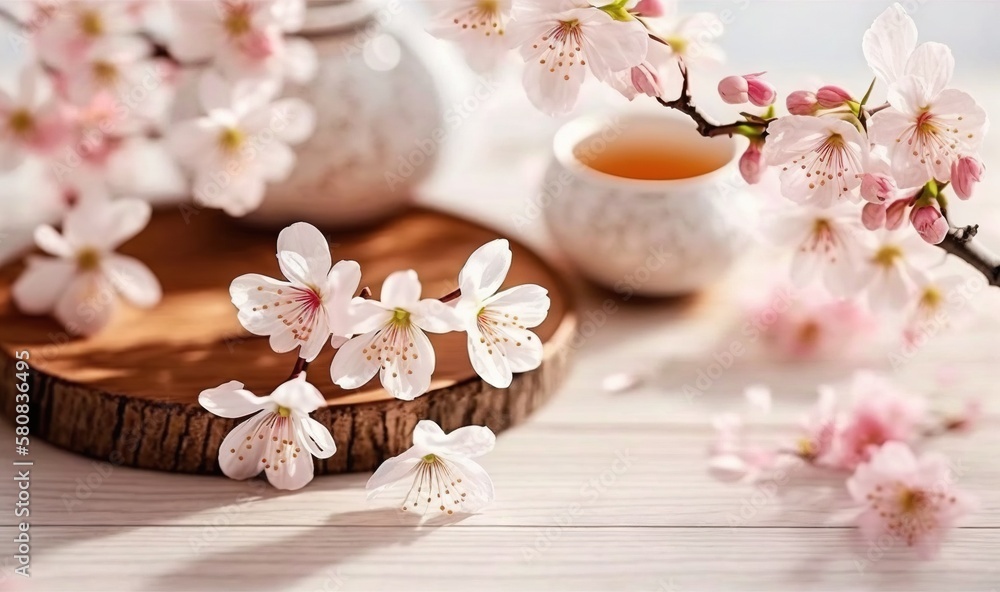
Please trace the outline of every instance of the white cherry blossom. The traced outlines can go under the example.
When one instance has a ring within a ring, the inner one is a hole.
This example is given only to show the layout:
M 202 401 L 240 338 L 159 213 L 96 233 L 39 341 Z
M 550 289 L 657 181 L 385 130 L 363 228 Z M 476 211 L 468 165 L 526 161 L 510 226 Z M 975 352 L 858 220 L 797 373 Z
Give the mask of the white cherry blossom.
M 796 202 L 828 207 L 841 200 L 859 201 L 858 191 L 869 155 L 868 141 L 854 125 L 836 117 L 822 117 L 791 115 L 773 121 L 768 128 L 769 134 L 763 150 L 764 159 L 770 166 L 781 166 L 780 177 L 782 195 Z
M 576 103 L 582 85 L 589 71 L 599 80 L 613 85 L 617 73 L 642 63 L 646 56 L 648 45 L 648 33 L 637 20 L 618 21 L 603 11 L 588 4 L 569 0 L 536 0 L 514 6 L 515 25 L 511 30 L 514 45 L 519 47 L 526 65 L 523 78 L 527 96 L 536 107 L 547 114 L 556 115 L 570 111 Z
M 278 235 L 277 248 L 278 264 L 288 281 L 283 281 L 257 274 L 249 274 L 238 277 L 232 283 L 230 289 L 233 304 L 239 309 L 239 322 L 254 335 L 269 336 L 271 348 L 280 354 L 300 347 L 299 356 L 307 361 L 314 360 L 332 335 L 347 337 L 349 328 L 348 309 L 361 280 L 360 266 L 354 261 L 340 261 L 333 266 L 329 246 L 323 234 L 312 225 L 300 222 L 287 227 Z
M 44 72 L 39 68 L 27 64 L 19 73 L 16 93 L 10 94 L 0 88 L 0 171 L 8 171 L 22 164 L 28 154 L 50 155 L 66 139 L 70 125 L 59 110 L 54 100 L 52 87 Z
M 219 465 L 224 474 L 232 479 L 243 480 L 253 477 L 264 471 L 269 482 L 278 489 L 297 490 L 309 483 L 314 477 L 313 457 L 324 459 L 332 456 L 336 451 L 336 445 L 328 428 L 308 415 L 325 404 L 325 400 L 317 388 L 308 382 L 304 372 L 275 388 L 271 395 L 260 397 L 245 389 L 243 383 L 232 381 L 202 392 L 199 396 L 199 403 L 213 414 L 228 418 L 251 417 L 234 428 L 225 438 L 219 448 Z
M 295 164 L 296 157 L 290 146 L 303 142 L 312 134 L 315 126 L 315 113 L 312 107 L 299 98 L 286 98 L 271 102 L 278 88 L 276 84 L 246 79 L 232 85 L 210 71 L 203 76 L 200 95 L 207 116 L 174 125 L 167 139 L 172 151 L 182 165 L 194 174 L 193 192 L 197 203 L 209 207 L 219 208 L 234 216 L 242 216 L 257 208 L 263 199 L 267 182 L 278 182 L 287 178 Z
M 468 350 L 474 369 L 488 383 L 499 388 L 507 388 L 512 382 L 512 373 L 533 370 L 541 364 L 543 353 L 542 341 L 528 329 L 539 325 L 546 317 L 550 304 L 546 288 L 532 284 L 513 287 L 498 293 L 510 267 L 512 256 L 507 239 L 498 239 L 484 245 L 472 254 L 459 274 L 460 298 L 456 304 L 456 310 L 468 336 Z
M 433 19 L 427 30 L 434 36 L 455 42 L 464 52 L 467 62 L 476 70 L 482 72 L 492 70 L 501 58 L 510 48 L 508 30 L 513 0 L 459 0 L 444 8 Z
M 857 210 L 849 204 L 841 204 L 830 208 L 820 208 L 806 205 L 796 206 L 785 215 L 779 216 L 771 233 L 777 243 L 795 248 L 790 271 L 792 282 L 801 288 L 819 279 L 827 290 L 834 295 L 844 297 L 857 293 L 863 281 L 859 270 L 863 266 L 868 234 L 864 232 Z
M 875 246 L 867 253 L 859 270 L 863 285 L 867 288 L 868 302 L 873 311 L 886 313 L 900 310 L 908 304 L 916 289 L 916 282 L 922 278 L 918 268 L 929 261 L 937 252 L 913 232 L 883 230 L 876 233 L 877 239 Z
M 398 482 L 411 483 L 400 509 L 409 512 L 422 511 L 425 515 L 429 510 L 440 515 L 451 515 L 457 512 L 473 512 L 494 500 L 494 486 L 487 472 L 474 459 L 491 451 L 495 444 L 495 434 L 486 426 L 466 426 L 445 434 L 438 424 L 430 420 L 421 420 L 413 430 L 413 446 L 405 452 L 384 462 L 371 477 L 366 486 L 369 499 L 373 499 Z
M 149 204 L 138 199 L 98 200 L 84 202 L 66 214 L 61 233 L 51 226 L 42 225 L 35 230 L 36 245 L 52 257 L 29 256 L 27 268 L 14 284 L 11 294 L 18 308 L 28 314 L 52 314 L 72 334 L 93 335 L 109 323 L 116 308 L 118 295 L 139 308 L 151 308 L 160 301 L 162 294 L 160 284 L 148 267 L 135 258 L 114 253 L 119 246 L 140 232 L 149 222 L 151 211 Z
M 436 299 L 420 299 L 421 285 L 416 273 L 412 270 L 393 272 L 384 281 L 379 300 L 355 298 L 351 306 L 351 333 L 359 334 L 340 347 L 331 366 L 331 376 L 334 382 L 343 388 L 350 389 L 361 387 L 378 373 L 382 384 L 393 396 L 403 400 L 411 400 L 423 394 L 428 390 L 435 365 L 435 353 L 425 331 L 443 333 L 455 330 L 457 323 L 452 309 Z

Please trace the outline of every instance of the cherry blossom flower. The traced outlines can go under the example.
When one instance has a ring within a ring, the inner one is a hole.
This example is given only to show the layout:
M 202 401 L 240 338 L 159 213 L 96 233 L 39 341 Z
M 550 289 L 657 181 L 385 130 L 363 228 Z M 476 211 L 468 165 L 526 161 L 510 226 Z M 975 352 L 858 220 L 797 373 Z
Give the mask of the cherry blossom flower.
M 51 86 L 43 71 L 30 65 L 22 69 L 19 76 L 17 93 L 13 96 L 0 89 L 0 171 L 10 170 L 20 165 L 29 153 L 48 155 L 58 148 L 67 136 L 69 124 L 54 102 Z
M 285 37 L 284 33 L 297 31 L 302 25 L 304 2 L 300 0 L 213 0 L 203 1 L 173 0 L 172 5 L 176 20 L 176 33 L 170 40 L 170 52 L 183 62 L 195 62 L 213 58 L 223 72 L 232 79 L 268 77 L 287 78 L 299 83 L 306 82 L 314 76 L 317 68 L 317 57 L 313 45 L 303 38 Z
M 31 20 L 37 27 L 35 45 L 43 61 L 61 70 L 71 69 L 94 43 L 109 39 L 131 37 L 138 32 L 140 23 L 139 14 L 132 2 L 109 2 L 105 0 L 75 0 L 70 2 L 46 3 L 36 3 L 37 9 L 44 12 Z
M 864 250 L 869 237 L 863 231 L 855 209 L 847 203 L 831 208 L 820 208 L 809 206 L 796 206 L 789 214 L 780 217 L 771 234 L 778 243 L 788 245 L 795 249 L 790 271 L 792 282 L 801 288 L 820 278 L 823 284 L 833 295 L 844 297 L 857 293 L 865 279 L 858 273 L 864 259 Z
M 511 383 L 513 374 L 532 370 L 540 366 L 543 356 L 543 346 L 538 336 L 529 330 L 544 321 L 550 304 L 546 289 L 534 284 L 517 286 L 498 292 L 508 272 L 512 257 L 507 239 L 497 239 L 477 249 L 471 256 L 460 272 L 459 281 L 461 296 L 454 307 L 468 335 L 468 350 L 474 369 L 488 383 L 498 388 L 507 388 Z
M 886 538 L 898 544 L 915 548 L 920 559 L 929 559 L 936 555 L 947 533 L 974 505 L 972 499 L 956 488 L 947 459 L 937 454 L 925 454 L 918 459 L 906 444 L 899 442 L 888 442 L 873 455 L 870 461 L 859 466 L 854 474 L 847 482 L 847 488 L 854 500 L 863 508 L 858 517 L 858 525 L 867 540 L 883 546 Z
M 680 87 L 680 67 L 687 69 L 707 68 L 721 64 L 724 60 L 724 52 L 715 42 L 723 33 L 724 25 L 717 15 L 709 12 L 701 12 L 678 18 L 649 19 L 647 23 L 655 35 L 668 44 L 662 60 L 653 60 L 659 71 L 669 78 L 663 86 Z M 653 43 L 651 47 L 659 49 L 663 44 Z
M 617 73 L 641 64 L 646 57 L 648 46 L 648 33 L 637 20 L 617 21 L 605 12 L 589 5 L 571 0 L 540 0 L 515 6 L 515 26 L 511 30 L 514 45 L 521 48 L 521 54 L 526 64 L 523 80 L 528 97 L 535 106 L 547 114 L 556 115 L 570 111 L 576 102 L 588 70 L 599 80 L 613 85 Z
M 906 346 L 912 348 L 922 346 L 928 337 L 946 330 L 964 317 L 969 317 L 973 308 L 972 298 L 977 287 L 973 280 L 959 275 L 945 275 L 933 276 L 921 273 L 916 276 L 916 289 L 904 310 L 906 318 L 903 330 L 903 339 Z
M 849 386 L 853 402 L 837 430 L 835 448 L 835 465 L 841 468 L 853 469 L 862 462 L 867 461 L 878 448 L 891 441 L 907 443 L 913 442 L 921 435 L 920 430 L 927 420 L 927 408 L 923 399 L 913 397 L 902 391 L 892 382 L 879 375 L 867 372 L 857 372 Z
M 492 70 L 510 47 L 507 31 L 511 14 L 512 0 L 462 0 L 436 14 L 428 28 L 429 32 L 437 37 L 455 42 L 464 52 L 468 63 L 476 70 L 482 72 Z
M 800 435 L 791 448 L 799 457 L 813 463 L 826 465 L 833 453 L 837 435 L 839 416 L 837 410 L 837 394 L 835 389 L 826 385 L 821 385 L 817 388 L 819 392 L 816 404 L 799 422 Z
M 391 273 L 382 284 L 381 300 L 355 298 L 351 306 L 351 333 L 358 334 L 340 347 L 331 366 L 331 377 L 338 386 L 348 389 L 360 388 L 378 373 L 382 384 L 393 396 L 403 400 L 411 400 L 423 394 L 428 390 L 435 365 L 435 353 L 425 331 L 443 333 L 455 330 L 458 324 L 453 310 L 436 299 L 420 299 L 421 287 L 416 271 L 408 270 Z
M 242 216 L 258 207 L 264 196 L 266 182 L 277 182 L 286 179 L 295 164 L 295 154 L 289 146 L 303 142 L 311 135 L 315 126 L 315 111 L 299 98 L 287 98 L 270 102 L 277 89 L 276 85 L 254 80 L 244 80 L 231 85 L 213 73 L 207 73 L 202 80 L 200 97 L 208 116 L 176 124 L 171 130 L 167 142 L 183 167 L 194 172 L 194 195 L 198 204 L 222 209 L 232 216 Z
M 495 434 L 486 426 L 466 426 L 446 434 L 433 420 L 420 420 L 413 431 L 413 446 L 405 452 L 384 462 L 375 472 L 366 485 L 369 501 L 399 482 L 412 482 L 400 509 L 409 512 L 435 510 L 442 515 L 451 515 L 457 512 L 474 512 L 494 500 L 494 486 L 487 472 L 474 459 L 494 450 Z
M 874 321 L 868 313 L 853 300 L 833 298 L 819 290 L 806 289 L 798 292 L 788 308 L 778 313 L 774 322 L 768 324 L 762 334 L 764 344 L 781 358 L 798 360 L 841 356 L 847 356 L 861 344 L 872 332 Z M 764 309 L 753 312 L 753 316 L 774 313 L 772 305 Z
M 224 475 L 237 480 L 245 480 L 264 472 L 269 482 L 278 489 L 295 490 L 302 488 L 312 480 L 314 475 L 313 457 L 324 459 L 332 456 L 336 451 L 336 445 L 328 428 L 308 415 L 325 404 L 325 399 L 315 386 L 307 382 L 304 372 L 279 386 L 268 396 L 256 396 L 236 380 L 202 392 L 199 396 L 200 405 L 217 416 L 229 418 L 251 417 L 238 425 L 226 436 L 219 448 L 219 465 Z
M 865 36 L 865 52 L 870 64 L 877 74 L 889 83 L 888 103 L 892 106 L 873 115 L 868 127 L 872 141 L 887 148 L 892 164 L 893 175 L 901 186 L 921 186 L 931 179 L 950 181 L 952 164 L 962 155 L 977 153 L 988 125 L 986 113 L 966 92 L 946 88 L 952 77 L 954 62 L 950 49 L 942 44 L 930 42 L 915 47 L 916 31 L 912 21 L 897 4 L 884 12 Z
M 113 201 L 95 200 L 81 204 L 66 215 L 61 234 L 49 225 L 39 226 L 34 233 L 37 246 L 53 257 L 29 256 L 27 268 L 14 284 L 12 291 L 14 301 L 20 310 L 28 314 L 52 314 L 71 334 L 92 335 L 108 324 L 117 306 L 117 295 L 139 308 L 154 307 L 161 299 L 161 287 L 153 273 L 137 259 L 115 253 L 115 249 L 141 231 L 148 223 L 151 213 L 150 205 L 137 199 L 120 199 Z
M 768 128 L 769 136 L 764 148 L 764 157 L 770 166 L 782 166 L 780 175 L 782 195 L 796 202 L 816 204 L 821 207 L 827 207 L 841 200 L 858 201 L 857 195 L 869 156 L 868 142 L 853 124 L 835 117 L 819 117 L 792 115 L 773 121 Z
M 862 281 L 862 285 L 867 287 L 868 300 L 873 312 L 888 312 L 899 309 L 907 303 L 913 292 L 915 279 L 918 275 L 917 265 L 926 260 L 930 256 L 929 247 L 923 240 L 913 234 L 883 230 L 876 233 L 877 243 L 858 270 Z
M 340 261 L 333 266 L 328 242 L 320 231 L 310 224 L 300 222 L 283 229 L 279 235 L 277 243 L 277 255 L 280 268 L 288 281 L 281 281 L 257 274 L 249 274 L 238 277 L 232 283 L 230 289 L 233 304 L 239 309 L 238 317 L 242 326 L 255 335 L 269 336 L 271 348 L 280 354 L 300 347 L 299 357 L 311 362 L 316 358 L 332 335 L 349 337 L 348 308 L 361 280 L 360 266 L 354 261 Z

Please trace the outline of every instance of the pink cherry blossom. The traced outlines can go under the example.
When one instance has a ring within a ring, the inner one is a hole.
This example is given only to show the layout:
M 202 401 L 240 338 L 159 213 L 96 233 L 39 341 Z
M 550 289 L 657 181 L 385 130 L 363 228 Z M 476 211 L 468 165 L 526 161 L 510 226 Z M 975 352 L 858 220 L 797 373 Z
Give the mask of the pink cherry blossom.
M 434 16 L 427 30 L 438 38 L 454 41 L 464 52 L 468 63 L 476 70 L 482 72 L 492 70 L 510 47 L 507 33 L 511 14 L 512 0 L 463 0 L 456 2 L 452 0 L 447 7 Z
M 868 300 L 872 310 L 883 313 L 898 310 L 908 302 L 915 290 L 915 282 L 919 275 L 917 266 L 928 262 L 937 255 L 936 251 L 919 237 L 911 232 L 883 230 L 876 233 L 876 244 L 863 259 L 863 263 L 857 271 L 861 279 L 862 286 L 867 286 Z
M 781 167 L 780 178 L 782 195 L 796 202 L 814 204 L 821 207 L 827 207 L 841 200 L 857 201 L 859 188 L 869 152 L 868 141 L 854 125 L 838 118 L 791 115 L 774 120 L 768 128 L 769 135 L 764 150 L 764 156 L 769 165 Z
M 910 214 L 910 221 L 920 237 L 930 244 L 938 244 L 943 241 L 949 229 L 949 225 L 937 207 L 929 205 L 914 208 Z
M 838 86 L 832 85 L 828 85 L 820 88 L 816 94 L 816 100 L 819 106 L 825 109 L 833 109 L 841 107 L 854 100 L 848 91 Z
M 526 64 L 523 81 L 528 97 L 535 106 L 547 114 L 554 115 L 569 112 L 576 103 L 581 87 L 589 72 L 599 80 L 613 85 L 617 73 L 639 65 L 645 60 L 649 42 L 647 31 L 637 20 L 617 21 L 604 11 L 569 0 L 545 0 L 515 6 L 515 26 L 511 26 L 511 35 Z
M 739 160 L 739 168 L 741 175 L 746 182 L 750 184 L 755 184 L 760 181 L 766 169 L 762 154 L 760 147 L 760 142 L 751 141 L 748 147 Z
M 796 360 L 847 356 L 870 335 L 874 326 L 873 319 L 855 300 L 832 298 L 822 290 L 814 289 L 801 291 L 787 309 L 779 313 L 775 321 L 767 326 L 762 335 L 764 344 L 779 358 Z
M 786 107 L 790 114 L 808 116 L 813 115 L 818 111 L 818 106 L 816 94 L 810 91 L 802 90 L 791 92 L 786 99 Z
M 954 63 L 950 50 L 946 46 L 935 43 L 924 43 L 914 51 L 908 63 L 907 71 L 912 73 L 897 80 L 889 89 L 888 98 L 891 107 L 874 114 L 869 123 L 869 131 L 872 142 L 886 147 L 892 166 L 892 175 L 901 186 L 910 187 L 922 186 L 931 179 L 944 182 L 951 179 L 952 165 L 964 155 L 973 155 L 977 153 L 988 125 L 986 113 L 967 92 L 946 88 L 951 79 Z
M 632 85 L 638 93 L 644 94 L 651 97 L 658 97 L 662 95 L 663 91 L 659 74 L 654 66 L 648 62 L 643 62 L 642 64 L 633 67 L 630 71 L 630 77 Z
M 62 70 L 69 69 L 76 65 L 94 43 L 109 40 L 138 39 L 139 15 L 128 2 L 110 2 L 103 0 L 75 0 L 71 2 L 36 3 L 39 13 L 32 21 L 35 25 L 35 45 L 43 62 Z
M 873 203 L 866 203 L 862 209 L 862 223 L 866 229 L 874 231 L 886 226 L 887 210 L 886 205 Z
M 821 384 L 818 389 L 819 393 L 817 401 L 813 407 L 802 419 L 799 423 L 800 435 L 791 448 L 798 456 L 813 463 L 822 465 L 827 463 L 829 456 L 833 453 L 838 424 L 837 401 L 837 394 L 835 389 Z
M 895 384 L 881 376 L 866 372 L 858 372 L 853 379 L 850 387 L 853 403 L 837 430 L 835 464 L 841 468 L 853 469 L 860 463 L 868 460 L 879 447 L 891 441 L 907 443 L 915 441 L 919 437 L 923 426 L 927 420 L 927 410 L 924 401 L 901 391 Z
M 897 189 L 895 181 L 890 175 L 879 173 L 865 173 L 862 178 L 860 190 L 861 197 L 867 201 L 874 204 L 882 204 L 894 195 Z
M 985 169 L 980 160 L 974 157 L 968 156 L 963 156 L 952 165 L 952 186 L 957 196 L 961 199 L 965 200 L 971 198 L 974 186 L 980 181 Z
M 901 442 L 889 442 L 876 451 L 870 460 L 860 465 L 846 484 L 853 499 L 863 508 L 858 517 L 858 525 L 864 538 L 883 547 L 887 537 L 896 544 L 915 548 L 919 558 L 929 559 L 935 556 L 948 531 L 974 506 L 972 499 L 956 487 L 947 459 L 939 455 L 929 453 L 917 458 L 910 447 Z
M 769 234 L 780 244 L 789 246 L 794 249 L 790 272 L 792 282 L 799 287 L 806 286 L 819 277 L 824 285 L 833 295 L 844 297 L 856 294 L 865 280 L 863 263 L 869 235 L 863 232 L 856 210 L 847 203 L 829 208 L 822 208 L 811 206 L 795 206 L 787 216 L 779 217 Z
M 61 146 L 68 133 L 69 124 L 65 112 L 56 104 L 51 85 L 42 69 L 28 65 L 21 70 L 16 94 L 12 96 L 0 89 L 0 171 L 10 170 L 20 165 L 28 154 L 50 155 Z

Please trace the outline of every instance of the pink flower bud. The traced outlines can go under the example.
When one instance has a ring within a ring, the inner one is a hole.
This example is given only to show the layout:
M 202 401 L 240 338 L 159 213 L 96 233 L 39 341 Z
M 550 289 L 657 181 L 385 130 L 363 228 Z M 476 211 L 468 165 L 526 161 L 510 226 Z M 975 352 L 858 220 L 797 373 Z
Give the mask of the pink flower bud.
M 786 99 L 786 106 L 789 112 L 794 115 L 814 115 L 818 108 L 816 94 L 813 92 L 802 90 L 792 92 Z
M 979 182 L 985 169 L 982 163 L 974 157 L 968 156 L 964 156 L 952 164 L 951 177 L 951 182 L 956 195 L 961 199 L 965 200 L 970 198 L 975 184 Z
M 767 107 L 774 103 L 777 96 L 775 88 L 769 83 L 755 75 L 747 75 L 749 101 L 757 107 Z
M 747 79 L 742 76 L 737 76 L 729 76 L 721 80 L 718 86 L 718 91 L 723 101 L 729 104 L 742 104 L 747 102 L 749 98 L 749 85 Z
M 271 36 L 264 30 L 254 30 L 242 36 L 239 45 L 243 53 L 250 59 L 256 61 L 262 61 L 272 56 L 276 52 L 275 43 Z
M 763 161 L 762 154 L 759 143 L 751 141 L 749 146 L 740 158 L 739 165 L 739 169 L 742 176 L 748 184 L 755 184 L 759 182 L 766 168 Z
M 927 242 L 931 244 L 938 244 L 943 241 L 949 229 L 949 225 L 937 208 L 933 206 L 924 206 L 913 209 L 910 215 L 910 221 L 919 235 Z
M 638 15 L 646 17 L 662 17 L 666 12 L 661 0 L 640 0 L 633 9 Z
M 897 188 L 894 178 L 887 175 L 878 173 L 867 173 L 863 175 L 860 191 L 862 197 L 867 201 L 874 204 L 881 204 L 893 196 Z
M 866 203 L 862 209 L 862 222 L 865 228 L 872 231 L 878 230 L 884 226 L 886 222 L 886 206 L 874 203 Z
M 657 97 L 662 95 L 663 91 L 660 78 L 656 69 L 653 65 L 648 62 L 643 63 L 631 69 L 631 81 L 634 88 L 640 93 L 653 97 Z
M 840 107 L 850 101 L 854 101 L 849 92 L 838 86 L 829 85 L 821 87 L 816 94 L 817 102 L 821 108 L 830 109 Z
M 901 227 L 905 219 L 905 214 L 911 203 L 911 199 L 907 198 L 897 200 L 891 203 L 886 209 L 886 216 L 885 227 L 890 230 L 895 230 Z

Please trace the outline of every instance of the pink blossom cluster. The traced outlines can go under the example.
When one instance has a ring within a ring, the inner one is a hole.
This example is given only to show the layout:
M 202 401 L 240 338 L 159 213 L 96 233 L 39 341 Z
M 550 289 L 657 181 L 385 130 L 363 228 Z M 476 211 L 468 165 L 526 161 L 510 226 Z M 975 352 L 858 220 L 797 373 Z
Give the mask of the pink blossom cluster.
M 200 2 L 173 1 L 161 4 L 140 0 L 115 1 L 73 0 L 58 2 L 35 0 L 10 4 L 8 18 L 21 23 L 28 45 L 15 88 L 0 91 L 0 172 L 28 175 L 41 221 L 59 223 L 66 212 L 80 201 L 128 196 L 145 198 L 180 197 L 189 193 L 189 181 L 210 166 L 220 171 L 223 158 L 207 158 L 215 152 L 231 151 L 240 136 L 231 128 L 225 142 L 221 133 L 196 147 L 192 131 L 176 121 L 178 114 L 190 109 L 186 95 L 197 93 L 194 77 L 222 77 L 233 90 L 216 83 L 200 94 L 206 110 L 235 110 L 240 88 L 253 87 L 258 108 L 279 93 L 282 79 L 306 80 L 315 72 L 315 53 L 307 40 L 285 36 L 302 25 L 304 0 L 216 0 Z M 186 167 L 185 157 L 207 162 L 196 170 Z M 227 207 L 224 197 L 204 205 Z M 248 185 L 235 180 L 226 185 L 246 190 Z M 169 141 L 179 131 L 188 141 Z
M 777 470 L 785 471 L 802 463 L 846 476 L 846 489 L 858 510 L 857 523 L 863 535 L 872 542 L 888 536 L 899 545 L 915 547 L 922 558 L 934 556 L 947 531 L 973 506 L 970 497 L 957 488 L 947 460 L 933 453 L 919 453 L 918 449 L 928 438 L 948 432 L 967 432 L 975 426 L 979 412 L 978 403 L 970 403 L 965 410 L 951 415 L 935 416 L 924 399 L 909 394 L 882 376 L 860 371 L 849 384 L 847 401 L 841 403 L 837 390 L 821 386 L 819 401 L 801 420 L 792 436 L 778 442 L 762 443 L 750 439 L 742 417 L 732 414 L 715 418 L 717 437 L 710 450 L 709 471 L 722 480 L 757 480 Z M 770 410 L 770 393 L 760 386 L 747 390 L 747 400 L 760 410 Z
M 113 252 L 123 236 L 132 237 L 146 225 L 150 214 L 134 201 L 184 197 L 193 193 L 199 206 L 220 208 L 235 216 L 252 211 L 262 200 L 266 183 L 285 180 L 297 160 L 290 146 L 308 139 L 315 125 L 312 107 L 297 98 L 278 99 L 284 80 L 307 81 L 316 70 L 316 55 L 309 41 L 287 35 L 302 26 L 305 0 L 229 0 L 150 2 L 143 0 L 71 0 L 60 2 L 34 0 L 7 4 L 0 15 L 22 26 L 26 47 L 15 87 L 0 91 L 0 171 L 28 191 L 30 223 L 39 224 L 35 242 L 57 261 L 30 260 L 28 271 L 18 284 L 17 299 L 24 312 L 55 315 L 72 333 L 92 334 L 107 323 L 117 295 L 146 308 L 159 302 L 160 288 L 153 274 L 138 262 L 125 261 Z M 205 115 L 182 120 L 199 102 Z M 79 311 L 93 309 L 95 299 L 105 303 L 96 314 L 82 315 Z

